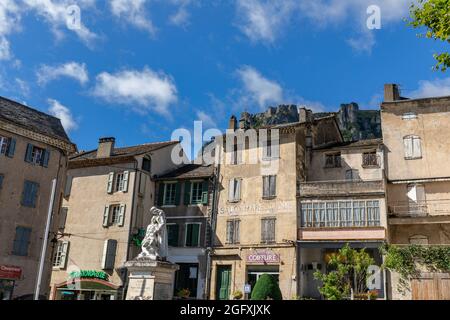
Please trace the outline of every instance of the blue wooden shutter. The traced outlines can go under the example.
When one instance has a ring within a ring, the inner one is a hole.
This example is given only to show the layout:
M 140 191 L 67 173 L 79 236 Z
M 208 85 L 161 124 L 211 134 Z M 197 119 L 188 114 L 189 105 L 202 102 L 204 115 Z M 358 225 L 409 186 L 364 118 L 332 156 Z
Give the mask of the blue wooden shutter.
M 33 146 L 32 144 L 28 144 L 27 147 L 25 157 L 25 161 L 31 163 L 32 161 L 32 156 Z
M 44 150 L 43 153 L 42 166 L 47 168 L 48 166 L 50 154 L 50 151 L 48 150 Z
M 11 158 L 13 157 L 15 152 L 16 140 L 12 138 L 11 138 L 9 142 L 8 148 L 6 152 L 6 156 L 10 157 Z
M 32 181 L 31 185 L 30 204 L 33 208 L 36 207 L 36 202 L 38 194 L 39 188 L 39 184 L 37 183 L 33 183 Z
M 22 195 L 21 204 L 24 206 L 29 206 L 30 202 L 30 200 L 31 186 L 29 181 L 25 181 L 24 184 Z

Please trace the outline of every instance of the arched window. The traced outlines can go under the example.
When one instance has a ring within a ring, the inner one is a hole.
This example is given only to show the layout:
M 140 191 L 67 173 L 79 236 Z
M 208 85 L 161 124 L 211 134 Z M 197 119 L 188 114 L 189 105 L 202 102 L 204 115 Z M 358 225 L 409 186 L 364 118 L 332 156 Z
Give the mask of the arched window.
M 415 159 L 420 158 L 422 157 L 421 146 L 421 141 L 420 137 L 413 135 L 408 135 L 403 138 L 405 155 L 405 159 Z

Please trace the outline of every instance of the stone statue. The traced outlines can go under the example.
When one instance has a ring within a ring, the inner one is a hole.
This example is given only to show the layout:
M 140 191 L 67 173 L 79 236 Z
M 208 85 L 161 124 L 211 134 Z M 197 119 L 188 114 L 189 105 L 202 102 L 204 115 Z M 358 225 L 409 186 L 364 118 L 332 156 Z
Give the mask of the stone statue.
M 164 211 L 159 209 L 155 207 L 150 208 L 150 213 L 152 216 L 151 221 L 147 228 L 146 233 L 141 246 L 142 252 L 139 254 L 138 259 L 143 259 L 158 260 L 162 261 L 165 260 L 168 254 L 168 245 L 166 225 L 166 220 L 165 216 Z

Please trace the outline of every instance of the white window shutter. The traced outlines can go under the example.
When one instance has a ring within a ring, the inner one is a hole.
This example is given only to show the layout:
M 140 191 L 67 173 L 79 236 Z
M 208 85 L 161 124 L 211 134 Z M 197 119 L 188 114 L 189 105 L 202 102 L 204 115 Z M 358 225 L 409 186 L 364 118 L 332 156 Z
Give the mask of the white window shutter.
M 112 193 L 113 191 L 114 174 L 114 172 L 110 172 L 108 176 L 107 191 L 107 193 Z
M 406 137 L 405 136 L 404 141 L 405 157 L 407 158 L 411 158 L 413 154 L 412 149 L 412 138 L 410 137 Z
M 102 258 L 101 268 L 104 270 L 107 269 L 107 255 L 109 240 L 105 240 L 104 245 L 103 251 Z
M 110 209 L 109 204 L 107 207 L 106 205 L 104 209 L 103 222 L 103 227 L 107 227 L 109 224 L 109 217 Z
M 413 157 L 418 158 L 422 157 L 421 146 L 421 139 L 419 137 L 415 137 L 412 139 L 413 143 Z
M 121 191 L 126 192 L 128 191 L 129 172 L 129 171 L 124 171 L 123 182 L 123 190 Z
M 240 231 L 239 230 L 240 222 L 239 220 L 235 220 L 234 222 L 234 226 L 233 239 L 235 243 L 239 243 L 240 239 L 239 240 L 240 234 L 239 235 Z
M 125 204 L 121 204 L 120 206 L 119 213 L 118 222 L 118 226 L 122 226 L 124 225 L 124 221 L 126 206 Z
M 229 182 L 229 200 L 230 202 L 236 200 L 234 199 L 235 189 L 234 191 L 235 187 L 235 179 L 230 179 Z
M 69 241 L 63 241 L 61 245 L 62 245 L 61 251 L 60 262 L 59 267 L 61 268 L 65 268 L 66 266 L 67 257 L 69 244 Z

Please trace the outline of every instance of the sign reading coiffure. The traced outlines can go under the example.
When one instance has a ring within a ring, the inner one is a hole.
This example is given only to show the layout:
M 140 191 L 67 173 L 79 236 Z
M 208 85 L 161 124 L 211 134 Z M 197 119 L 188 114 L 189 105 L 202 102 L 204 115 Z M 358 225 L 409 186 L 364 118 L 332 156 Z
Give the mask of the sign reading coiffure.
M 271 250 L 254 250 L 254 251 L 248 254 L 247 257 L 247 263 L 252 264 L 272 264 L 279 263 L 280 261 L 280 255 L 276 253 Z
M 21 267 L 0 265 L 0 279 L 20 279 L 21 277 L 22 271 Z

